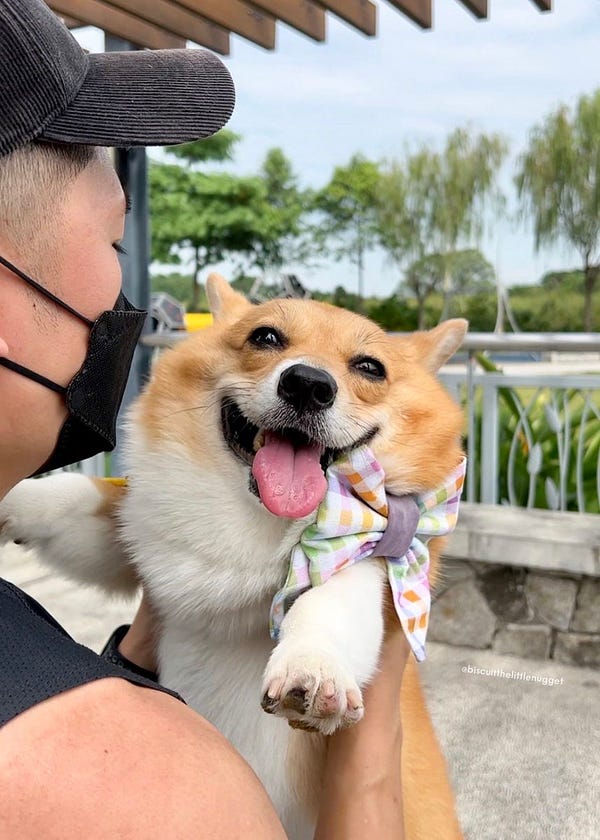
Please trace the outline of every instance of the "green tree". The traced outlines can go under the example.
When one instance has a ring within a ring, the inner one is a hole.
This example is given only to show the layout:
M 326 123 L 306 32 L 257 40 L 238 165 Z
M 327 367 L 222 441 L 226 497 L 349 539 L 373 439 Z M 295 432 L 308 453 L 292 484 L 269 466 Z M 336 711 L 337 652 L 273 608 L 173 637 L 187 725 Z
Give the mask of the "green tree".
M 478 249 L 469 249 L 447 254 L 429 254 L 414 261 L 406 270 L 401 287 L 407 288 L 417 299 L 418 329 L 425 329 L 425 320 L 426 302 L 432 294 L 442 292 L 447 271 L 449 270 L 453 279 L 455 294 L 468 295 L 483 291 L 491 291 L 494 287 L 495 273 L 493 267 Z
M 280 148 L 269 149 L 257 176 L 263 181 L 266 192 L 264 210 L 265 236 L 255 242 L 255 248 L 248 255 L 250 268 L 256 267 L 265 272 L 279 271 L 287 264 L 306 264 L 316 250 L 314 239 L 305 219 L 312 209 L 312 191 L 300 189 L 297 176 L 294 172 L 291 162 Z
M 243 274 L 257 268 L 263 271 L 282 267 L 286 261 L 303 262 L 309 251 L 308 241 L 300 219 L 308 209 L 308 199 L 299 189 L 291 165 L 280 149 L 269 151 L 259 175 L 241 177 L 222 172 L 206 173 L 202 164 L 209 160 L 229 160 L 238 136 L 222 130 L 215 137 L 173 148 L 173 154 L 188 165 L 153 163 L 150 169 L 150 204 L 152 220 L 152 259 L 164 263 L 193 262 L 191 309 L 197 309 L 200 304 L 200 276 L 205 267 L 229 258 L 237 262 L 236 273 Z M 211 146 L 208 142 L 215 139 L 221 141 Z
M 377 227 L 376 198 L 379 179 L 379 165 L 357 154 L 353 156 L 347 165 L 336 167 L 329 183 L 315 195 L 314 208 L 320 212 L 321 220 L 314 233 L 327 252 L 337 258 L 348 258 L 357 266 L 358 276 L 358 297 L 361 301 L 364 296 L 364 270 L 365 253 L 377 243 Z
M 418 322 L 417 313 L 414 305 L 414 301 L 403 299 L 394 294 L 387 298 L 374 301 L 369 308 L 368 313 L 369 317 L 385 330 L 390 331 L 415 331 L 418 327 Z
M 600 89 L 594 93 L 580 98 L 573 112 L 565 106 L 560 107 L 532 129 L 527 150 L 520 156 L 515 181 L 522 204 L 523 214 L 533 220 L 536 249 L 555 244 L 558 239 L 574 247 L 580 253 L 584 276 L 584 329 L 591 332 L 594 327 L 593 294 L 600 271 Z
M 413 262 L 406 271 L 401 285 L 408 289 L 415 296 L 417 303 L 417 323 L 418 329 L 426 329 L 425 312 L 426 302 L 432 294 L 440 290 L 444 280 L 446 259 L 441 255 L 433 254 L 421 258 Z
M 376 220 L 378 241 L 386 253 L 389 261 L 402 271 L 409 264 L 422 260 L 430 247 L 431 237 L 431 203 L 429 189 L 431 178 L 431 158 L 428 150 L 422 150 L 409 156 L 403 163 L 392 161 L 380 175 L 376 200 Z
M 461 244 L 467 245 L 482 236 L 488 207 L 501 208 L 503 197 L 497 185 L 497 172 L 508 151 L 506 141 L 499 135 L 474 134 L 468 129 L 460 128 L 449 134 L 442 152 L 424 146 L 407 156 L 403 162 L 393 161 L 383 170 L 378 187 L 378 220 L 379 240 L 390 260 L 401 269 L 420 261 L 430 254 L 438 254 L 443 266 L 442 288 L 443 294 L 442 319 L 448 316 L 451 298 L 456 290 L 454 257 Z M 423 277 L 420 288 L 431 286 Z
M 499 210 L 503 202 L 503 197 L 497 185 L 497 173 L 508 151 L 508 145 L 500 135 L 472 134 L 468 129 L 458 128 L 448 136 L 443 152 L 432 156 L 430 172 L 431 224 L 432 240 L 438 243 L 437 252 L 447 256 L 444 276 L 442 320 L 448 316 L 451 297 L 454 292 L 451 255 L 456 251 L 460 242 L 468 243 L 481 238 L 485 225 L 485 215 L 490 205 Z
M 175 157 L 186 162 L 191 166 L 195 166 L 209 162 L 221 162 L 232 161 L 234 157 L 234 148 L 241 139 L 241 136 L 227 129 L 222 129 L 215 134 L 204 139 L 167 147 L 167 151 Z
M 331 303 L 336 306 L 355 312 L 362 312 L 362 306 L 363 298 L 355 293 L 349 292 L 342 286 L 337 286 L 331 296 Z
M 183 275 L 177 272 L 167 274 L 154 274 L 151 279 L 153 292 L 163 291 L 169 294 L 183 304 L 186 310 L 190 308 L 191 301 L 192 285 L 190 275 Z
M 540 280 L 540 285 L 546 289 L 560 289 L 578 292 L 583 295 L 584 287 L 584 272 L 576 268 L 576 270 L 556 271 L 551 271 L 544 274 Z
M 152 222 L 152 259 L 159 262 L 180 264 L 188 262 L 191 253 L 193 266 L 192 275 L 193 288 L 191 306 L 195 312 L 200 304 L 200 274 L 205 267 L 220 262 L 229 256 L 251 252 L 268 233 L 264 213 L 266 206 L 266 192 L 263 182 L 258 177 L 238 177 L 223 173 L 209 175 L 173 164 L 152 164 L 149 171 L 151 216 Z

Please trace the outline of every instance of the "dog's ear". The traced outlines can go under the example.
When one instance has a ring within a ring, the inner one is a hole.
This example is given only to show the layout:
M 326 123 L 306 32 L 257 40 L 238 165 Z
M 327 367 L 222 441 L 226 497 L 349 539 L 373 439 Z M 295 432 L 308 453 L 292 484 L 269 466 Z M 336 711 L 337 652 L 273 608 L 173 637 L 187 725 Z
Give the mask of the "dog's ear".
M 225 279 L 219 273 L 211 273 L 207 279 L 206 286 L 206 290 L 210 308 L 215 321 L 232 320 L 242 315 L 251 305 L 245 297 L 234 290 Z
M 468 329 L 468 321 L 458 318 L 445 321 L 429 331 L 416 332 L 409 336 L 403 337 L 399 340 L 406 343 L 417 361 L 430 371 L 435 373 L 453 356 L 460 346 Z

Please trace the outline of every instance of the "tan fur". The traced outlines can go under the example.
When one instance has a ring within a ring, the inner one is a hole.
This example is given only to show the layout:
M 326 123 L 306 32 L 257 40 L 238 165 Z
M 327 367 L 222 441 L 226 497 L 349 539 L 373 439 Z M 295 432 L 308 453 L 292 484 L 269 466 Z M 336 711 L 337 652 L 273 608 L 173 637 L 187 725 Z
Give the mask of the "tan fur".
M 462 836 L 455 810 L 454 798 L 445 761 L 430 718 L 419 679 L 417 664 L 411 656 L 406 665 L 402 685 L 400 709 L 403 735 L 402 752 L 402 793 L 406 840 L 461 840 Z
M 105 516 L 111 518 L 116 517 L 116 513 L 118 506 L 126 491 L 126 484 L 116 484 L 111 481 L 103 479 L 91 478 L 92 481 L 100 493 L 102 498 L 100 506 L 97 512 L 97 516 Z

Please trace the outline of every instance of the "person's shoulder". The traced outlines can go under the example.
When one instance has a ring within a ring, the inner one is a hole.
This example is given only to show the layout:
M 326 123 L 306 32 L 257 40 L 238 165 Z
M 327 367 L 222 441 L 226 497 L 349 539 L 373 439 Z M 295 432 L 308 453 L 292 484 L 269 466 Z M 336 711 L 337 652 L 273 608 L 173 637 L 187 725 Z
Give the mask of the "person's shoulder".
M 142 689 L 122 680 L 100 680 L 57 696 L 18 717 L 0 731 L 0 789 L 9 792 L 0 814 L 0 836 L 18 836 L 25 840 L 43 835 L 63 838 L 129 836 L 134 837 L 225 838 L 247 837 L 251 840 L 282 840 L 285 836 L 271 804 L 255 774 L 218 731 L 188 707 L 168 695 Z
M 150 688 L 158 692 L 171 694 L 181 702 L 179 696 L 157 683 L 100 656 L 88 648 L 75 642 L 47 610 L 27 594 L 9 582 L 2 580 L 0 584 L 0 726 L 34 706 L 75 687 L 105 678 L 115 677 Z
M 48 611 L 32 597 L 15 585 L 8 581 L 0 578 L 0 599 L 6 609 L 13 613 L 24 610 L 28 611 L 44 621 L 64 635 L 68 637 L 68 635 L 64 629 Z M 0 614 L 5 611 L 0 610 Z

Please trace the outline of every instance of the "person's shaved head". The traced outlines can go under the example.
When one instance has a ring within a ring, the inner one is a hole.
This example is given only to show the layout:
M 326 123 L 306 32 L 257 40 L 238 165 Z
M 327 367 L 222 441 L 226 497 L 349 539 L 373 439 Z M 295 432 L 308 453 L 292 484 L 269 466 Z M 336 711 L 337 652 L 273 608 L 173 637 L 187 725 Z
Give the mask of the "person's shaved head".
M 4 242 L 21 251 L 25 242 L 30 253 L 32 248 L 36 251 L 40 234 L 45 237 L 49 235 L 53 219 L 60 215 L 62 198 L 79 173 L 85 169 L 100 152 L 98 147 L 41 143 L 34 142 L 0 158 L 0 242 Z

